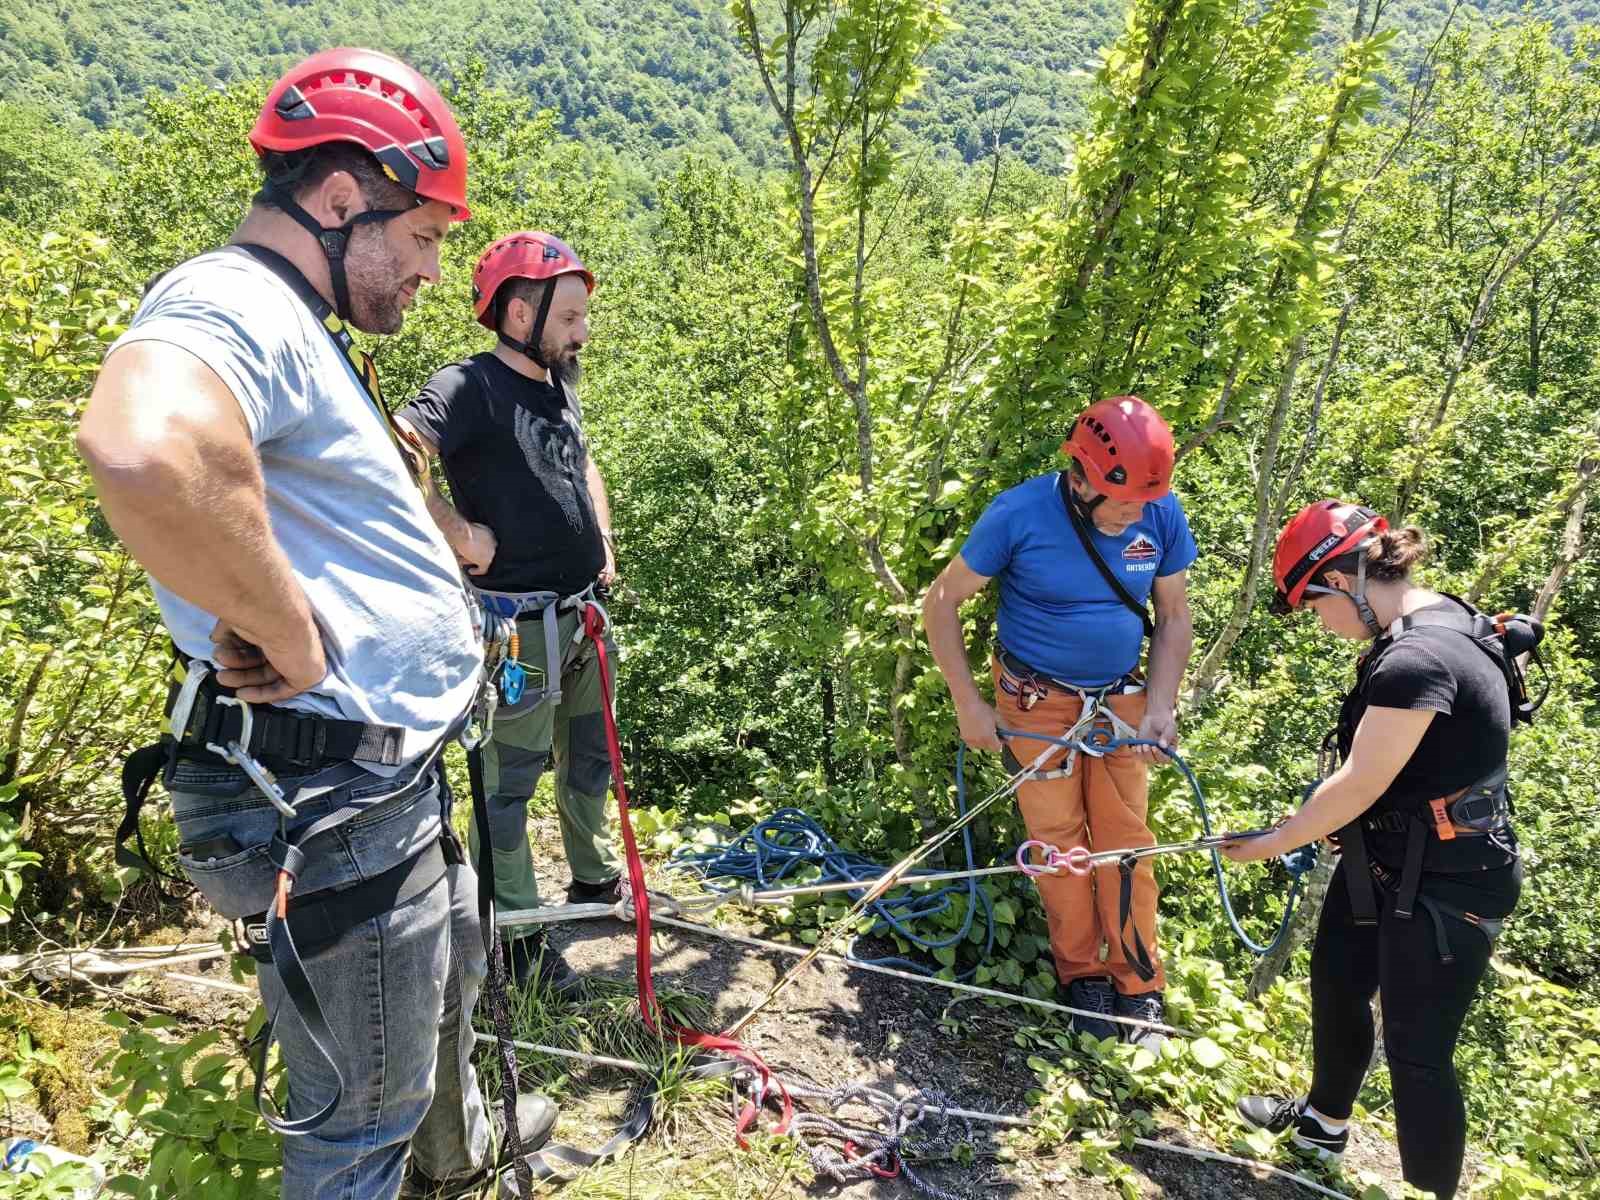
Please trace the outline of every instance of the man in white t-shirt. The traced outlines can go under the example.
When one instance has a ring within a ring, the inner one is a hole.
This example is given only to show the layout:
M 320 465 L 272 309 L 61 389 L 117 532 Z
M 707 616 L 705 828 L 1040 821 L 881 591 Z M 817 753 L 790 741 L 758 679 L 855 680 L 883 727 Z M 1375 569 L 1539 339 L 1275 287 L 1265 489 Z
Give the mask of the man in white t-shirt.
M 180 836 L 179 865 L 222 916 L 244 921 L 262 963 L 258 976 L 288 1081 L 286 1113 L 269 1118 L 283 1134 L 285 1200 L 364 1200 L 398 1195 L 410 1150 L 412 1190 L 485 1178 L 495 1153 L 472 1064 L 471 1015 L 486 968 L 472 872 L 449 833 L 437 753 L 476 693 L 483 651 L 471 601 L 394 438 L 369 359 L 354 348 L 345 322 L 371 334 L 396 333 L 419 286 L 439 277 L 439 246 L 451 222 L 465 219 L 466 148 L 448 106 L 409 66 L 367 50 L 330 50 L 298 64 L 273 89 L 251 135 L 266 181 L 228 247 L 189 260 L 156 281 L 103 367 L 78 435 L 108 521 L 149 574 L 179 657 L 164 742 L 134 756 L 144 780 L 163 775 Z M 522 1137 L 536 1144 L 547 1136 L 556 1112 L 544 1097 L 524 1097 L 518 1113 Z

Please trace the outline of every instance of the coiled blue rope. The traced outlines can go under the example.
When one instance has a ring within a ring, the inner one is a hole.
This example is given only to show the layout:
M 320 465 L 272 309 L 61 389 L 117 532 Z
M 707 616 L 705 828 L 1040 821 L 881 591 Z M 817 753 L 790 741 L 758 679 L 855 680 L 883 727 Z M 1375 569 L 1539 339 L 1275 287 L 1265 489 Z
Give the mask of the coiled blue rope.
M 680 851 L 668 864 L 674 868 L 698 871 L 707 890 L 725 893 L 738 890 L 738 885 L 721 886 L 713 879 L 745 880 L 760 888 L 773 886 L 807 865 L 818 870 L 814 883 L 865 881 L 861 889 L 844 892 L 854 902 L 885 873 L 886 868 L 866 856 L 842 849 L 805 811 L 790 807 L 778 810 L 725 845 L 700 850 Z M 927 892 L 904 892 L 875 899 L 864 911 L 876 919 L 868 934 L 896 934 L 927 953 L 958 945 L 969 936 L 977 913 L 981 912 L 985 931 L 982 959 L 989 958 L 995 943 L 995 923 L 991 899 L 974 877 Z M 945 937 L 931 936 L 916 931 L 911 924 L 934 919 L 949 911 L 959 895 L 966 900 L 960 928 Z M 870 958 L 857 955 L 855 938 L 846 949 L 847 959 L 870 965 L 890 966 L 934 976 L 940 968 L 897 956 Z M 963 745 L 957 756 L 957 803 L 959 815 L 966 816 Z M 963 827 L 962 838 L 966 870 L 976 870 L 970 830 Z M 910 884 L 931 870 L 908 872 L 903 883 Z M 956 977 L 963 980 L 975 972 L 976 965 Z

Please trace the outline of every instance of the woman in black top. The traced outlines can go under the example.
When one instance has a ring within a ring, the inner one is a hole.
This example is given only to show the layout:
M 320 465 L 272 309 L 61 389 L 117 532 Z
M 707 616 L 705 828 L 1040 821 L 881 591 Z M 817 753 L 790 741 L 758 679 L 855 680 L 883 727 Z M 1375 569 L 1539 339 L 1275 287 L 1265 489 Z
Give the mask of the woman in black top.
M 1489 962 L 1493 938 L 1519 897 L 1521 870 L 1503 789 L 1512 705 L 1492 623 L 1461 602 L 1413 584 L 1409 572 L 1426 551 L 1421 533 L 1412 526 L 1395 532 L 1372 510 L 1329 500 L 1302 509 L 1281 534 L 1274 561 L 1280 609 L 1312 608 L 1328 631 L 1352 640 L 1372 640 L 1341 710 L 1337 739 L 1342 765 L 1316 787 L 1302 808 L 1265 837 L 1232 845 L 1223 852 L 1238 862 L 1267 858 L 1326 837 L 1337 842 L 1342 855 L 1322 913 L 1312 958 L 1314 1082 L 1304 1098 L 1247 1096 L 1238 1107 L 1249 1122 L 1278 1131 L 1293 1127 L 1295 1144 L 1335 1159 L 1345 1148 L 1348 1120 L 1373 1051 L 1372 996 L 1380 995 L 1403 1173 L 1406 1181 L 1448 1200 L 1457 1190 L 1465 1145 L 1465 1109 L 1452 1061 L 1459 1030 Z

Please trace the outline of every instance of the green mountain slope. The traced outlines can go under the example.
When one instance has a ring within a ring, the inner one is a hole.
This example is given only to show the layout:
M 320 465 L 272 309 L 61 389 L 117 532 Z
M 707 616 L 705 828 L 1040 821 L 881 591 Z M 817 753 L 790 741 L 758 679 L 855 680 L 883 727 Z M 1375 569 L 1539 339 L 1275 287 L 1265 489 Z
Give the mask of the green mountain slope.
M 635 0 L 620 6 L 597 0 L 170 0 L 10 0 L 0 10 L 0 99 L 33 103 L 64 119 L 85 119 L 99 126 L 138 120 L 143 93 L 189 82 L 218 85 L 275 73 L 305 53 L 336 44 L 363 44 L 397 53 L 439 76 L 481 57 L 492 80 L 528 97 L 530 106 L 557 109 L 563 131 L 643 161 L 686 147 L 760 168 L 781 151 L 752 71 L 737 50 L 730 20 L 720 0 Z M 932 54 L 927 85 L 908 115 L 908 124 L 933 144 L 971 160 L 983 154 L 996 134 L 1031 162 L 1052 167 L 1060 158 L 1061 136 L 1075 125 L 1087 77 L 1082 66 L 1122 27 L 1123 0 L 954 0 L 957 29 Z M 1410 46 L 1437 26 L 1453 0 L 1403 0 L 1387 16 Z M 1562 24 L 1600 16 L 1600 0 L 1540 0 L 1537 14 Z M 1500 15 L 1523 11 L 1515 0 L 1466 0 L 1462 13 Z M 1330 32 L 1346 25 L 1355 0 L 1334 0 L 1327 15 Z

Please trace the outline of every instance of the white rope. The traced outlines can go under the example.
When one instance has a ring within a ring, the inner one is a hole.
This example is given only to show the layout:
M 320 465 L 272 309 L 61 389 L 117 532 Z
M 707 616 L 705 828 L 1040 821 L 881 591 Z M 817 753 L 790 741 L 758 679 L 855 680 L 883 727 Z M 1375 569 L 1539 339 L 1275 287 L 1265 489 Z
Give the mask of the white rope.
M 1348 1194 L 1333 1190 L 1313 1181 L 1302 1174 L 1287 1171 L 1263 1162 L 1213 1151 L 1137 1137 L 1132 1140 L 1137 1147 L 1161 1151 L 1263 1171 L 1270 1175 L 1288 1180 L 1319 1194 L 1332 1197 L 1336 1200 L 1350 1200 Z
M 0 974 L 25 972 L 42 982 L 70 979 L 84 982 L 98 976 L 126 974 L 143 970 L 158 970 L 215 960 L 228 954 L 219 943 L 185 953 L 167 954 L 160 957 L 146 957 L 139 952 L 142 948 L 95 950 L 70 949 L 41 953 L 0 956 Z
M 745 887 L 715 894 L 754 904 L 780 904 L 795 896 L 867 889 L 876 885 L 885 877 L 881 876 L 853 881 L 844 881 L 755 891 Z M 896 883 L 894 887 L 907 887 L 1019 872 L 1021 868 L 1013 863 L 1004 865 L 968 870 L 957 870 L 905 876 Z
M 590 1054 L 513 1039 L 508 1043 L 516 1049 L 642 1073 L 653 1073 L 651 1068 L 645 1064 L 630 1060 Z M 478 1043 L 499 1045 L 501 1040 L 491 1035 L 475 1031 L 474 1036 Z
M 165 977 L 168 981 L 192 985 L 253 999 L 258 997 L 257 989 L 230 981 L 218 980 L 177 972 L 168 972 Z
M 823 953 L 815 957 L 853 969 L 866 971 L 913 982 L 1020 1004 L 1029 1005 L 1071 1015 L 1081 1015 L 1127 1025 L 1150 1029 L 1182 1037 L 1194 1037 L 1192 1031 L 1164 1024 L 1110 1014 L 1093 1012 L 1013 993 L 926 976 L 869 963 L 853 961 L 839 955 Z M 670 926 L 792 956 L 802 956 L 811 953 L 805 949 L 781 943 L 734 933 L 698 923 L 679 920 L 671 917 L 652 915 L 653 923 Z
M 932 853 L 950 841 L 994 802 L 1013 793 L 1026 781 L 1036 775 L 1056 747 L 1047 745 L 1028 765 L 1022 766 L 997 788 L 937 834 L 931 837 L 893 866 L 859 897 L 855 899 L 847 912 L 821 931 L 815 945 L 801 953 L 799 961 L 770 987 L 725 1033 L 733 1038 L 774 1000 L 811 963 L 821 957 L 867 907 Z

